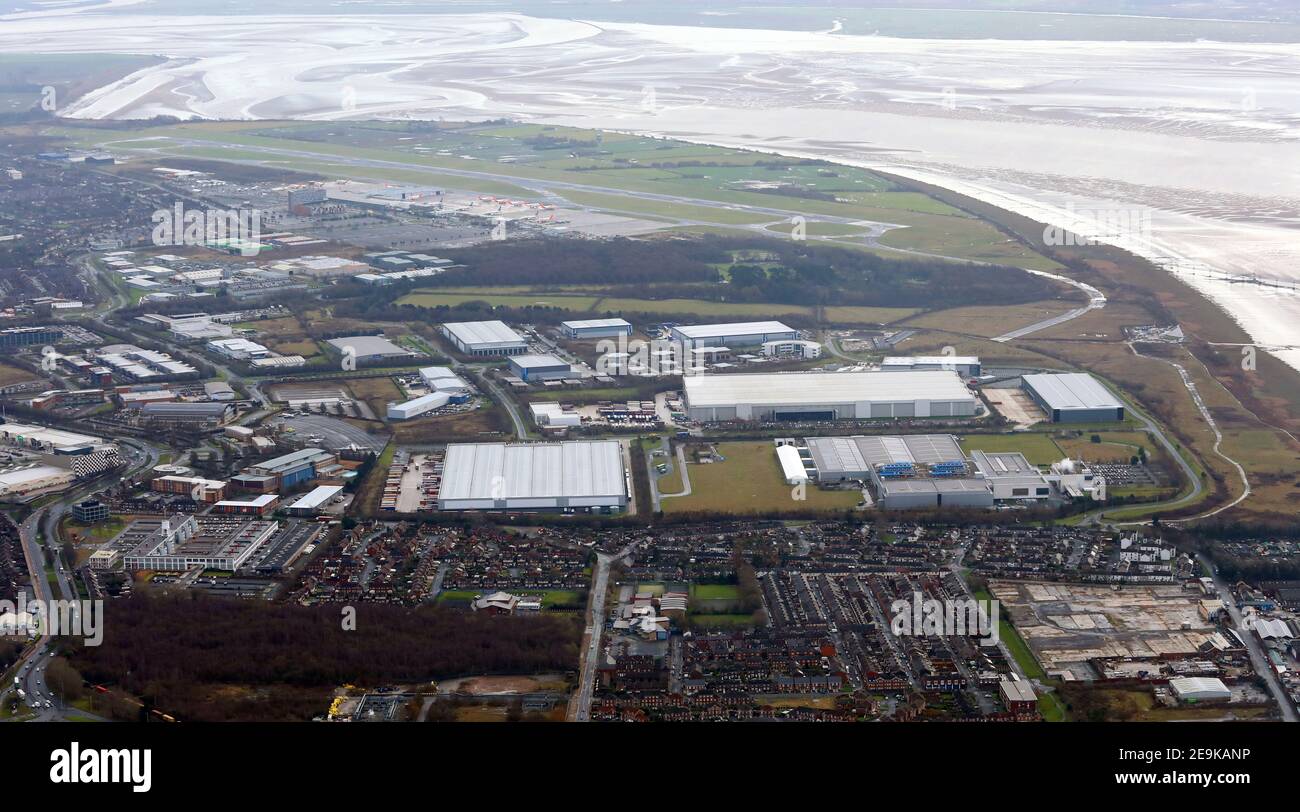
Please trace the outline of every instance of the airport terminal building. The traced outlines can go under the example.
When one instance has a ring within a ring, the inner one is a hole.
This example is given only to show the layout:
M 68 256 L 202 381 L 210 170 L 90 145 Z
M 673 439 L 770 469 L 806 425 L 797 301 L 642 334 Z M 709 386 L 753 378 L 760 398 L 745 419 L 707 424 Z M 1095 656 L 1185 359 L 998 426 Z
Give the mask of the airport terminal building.
M 620 444 L 614 440 L 511 444 L 497 443 L 454 444 L 447 446 L 438 500 L 439 510 L 498 510 L 610 512 L 625 510 L 628 504 L 628 477 Z
M 689 417 L 699 423 L 741 420 L 766 421 L 814 421 L 932 417 L 967 417 L 976 415 L 976 398 L 955 371 L 925 371 L 921 372 L 805 372 L 750 374 L 703 374 L 684 377 L 685 400 Z

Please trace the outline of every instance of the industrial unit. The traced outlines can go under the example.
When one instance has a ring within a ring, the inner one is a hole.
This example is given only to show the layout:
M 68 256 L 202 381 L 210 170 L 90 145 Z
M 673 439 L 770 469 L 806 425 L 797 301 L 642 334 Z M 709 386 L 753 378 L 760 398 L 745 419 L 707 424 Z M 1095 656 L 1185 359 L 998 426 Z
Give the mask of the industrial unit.
M 508 361 L 512 373 L 522 380 L 529 382 L 534 382 L 563 379 L 572 376 L 572 370 L 570 364 L 552 355 L 526 354 L 512 357 Z
M 781 420 L 816 421 L 855 419 L 974 416 L 976 412 L 976 398 L 954 371 L 930 371 L 926 372 L 849 372 L 837 373 L 803 372 L 756 374 L 703 374 L 684 377 L 685 400 L 690 419 L 703 422 L 738 420 L 777 421 Z
M 988 508 L 994 505 L 992 489 L 988 483 L 972 475 L 956 438 L 949 435 L 909 435 L 905 436 L 872 436 L 809 438 L 805 441 L 819 481 L 861 480 L 869 482 L 879 507 L 888 510 L 911 509 L 935 509 L 943 507 Z
M 446 450 L 438 502 L 439 510 L 583 510 L 609 512 L 625 509 L 628 503 L 628 477 L 620 444 L 612 440 L 522 444 L 489 443 L 449 445 Z
M 1105 500 L 1105 481 L 1082 464 L 1068 459 L 1052 465 L 1048 474 L 1043 472 L 1018 452 L 991 453 L 975 450 L 968 460 L 955 437 L 948 435 L 907 435 L 895 436 L 806 437 L 804 448 L 796 449 L 805 471 L 821 483 L 860 481 L 869 483 L 882 509 L 958 507 L 992 507 L 995 503 L 1037 501 L 1066 497 Z M 788 477 L 789 465 L 781 459 L 782 470 Z M 790 452 L 778 448 L 778 456 Z
M 982 372 L 980 359 L 975 356 L 941 356 L 886 356 L 881 363 L 881 369 L 885 371 L 919 371 L 952 370 L 967 378 L 980 376 Z
M 1084 373 L 1065 373 L 1061 374 L 1032 374 L 1023 376 L 1023 388 L 1044 411 L 1052 422 L 1088 422 L 1121 421 L 1125 418 L 1124 405 L 1104 386 L 1091 375 Z
M 624 319 L 618 318 L 564 321 L 560 325 L 565 336 L 571 339 L 576 339 L 621 336 L 630 336 L 633 331 L 632 325 Z
M 10 421 L 0 424 L 0 441 L 4 444 L 57 455 L 81 455 L 116 447 L 112 444 L 94 436 L 80 434 L 38 425 L 17 423 Z
M 581 418 L 579 413 L 564 409 L 561 404 L 553 402 L 533 402 L 528 404 L 531 415 L 537 426 L 544 428 L 561 428 L 576 427 L 581 425 Z
M 771 341 L 793 340 L 799 338 L 798 331 L 778 321 L 732 323 L 697 325 L 678 325 L 670 328 L 671 338 L 681 343 L 685 348 L 712 346 L 736 347 L 740 346 L 759 345 Z
M 956 439 L 950 435 L 907 435 L 895 436 L 811 437 L 804 440 L 814 463 L 818 480 L 825 482 L 849 480 L 867 480 L 876 467 L 902 464 L 925 465 L 964 461 L 965 457 Z
M 290 516 L 299 517 L 309 517 L 317 514 L 343 491 L 343 487 L 336 485 L 325 485 L 317 487 L 305 494 L 287 507 L 287 512 Z
M 286 490 L 318 478 L 324 470 L 332 470 L 337 467 L 337 457 L 334 453 L 318 448 L 309 447 L 250 466 L 241 474 L 231 478 L 231 482 L 242 489 L 263 492 L 280 489 Z
M 140 407 L 140 415 L 144 420 L 157 425 L 181 426 L 202 429 L 216 428 L 232 418 L 236 411 L 229 402 L 147 402 Z
M 1016 452 L 989 453 L 975 449 L 971 454 L 971 460 L 978 473 L 991 486 L 995 500 L 1033 500 L 1050 498 L 1054 493 L 1054 489 L 1047 479 L 1022 453 Z
M 435 392 L 401 403 L 390 403 L 387 408 L 387 418 L 391 420 L 403 420 L 410 419 L 446 406 L 451 400 L 450 395 L 445 392 Z
M 448 367 L 442 366 L 420 368 L 419 373 L 422 383 L 432 391 L 447 393 L 453 403 L 465 402 L 469 397 L 471 388 L 470 384 Z
M 350 357 L 358 364 L 362 365 L 392 360 L 400 360 L 414 357 L 415 353 L 398 346 L 382 336 L 352 336 L 339 338 L 329 339 L 328 343 L 332 346 L 345 358 Z
M 1169 680 L 1169 686 L 1178 701 L 1187 702 L 1214 701 L 1229 701 L 1232 696 L 1231 691 L 1221 679 L 1208 677 L 1182 677 Z
M 460 352 L 470 356 L 517 355 L 526 353 L 528 349 L 526 341 L 517 333 L 501 320 L 488 321 L 445 323 L 441 328 L 443 335 L 453 343 Z

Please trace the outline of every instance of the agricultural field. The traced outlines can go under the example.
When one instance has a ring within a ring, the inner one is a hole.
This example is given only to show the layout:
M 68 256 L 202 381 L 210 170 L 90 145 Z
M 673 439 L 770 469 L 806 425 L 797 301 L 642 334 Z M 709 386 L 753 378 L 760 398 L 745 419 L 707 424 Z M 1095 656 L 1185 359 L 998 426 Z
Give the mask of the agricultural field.
M 686 471 L 692 486 L 692 495 L 664 500 L 662 505 L 664 512 L 704 511 L 744 513 L 785 510 L 845 510 L 853 508 L 861 499 L 860 492 L 823 490 L 813 485 L 807 487 L 804 502 L 793 499 L 792 487 L 783 480 L 771 442 L 722 442 L 717 448 L 722 459 L 711 464 L 689 463 Z

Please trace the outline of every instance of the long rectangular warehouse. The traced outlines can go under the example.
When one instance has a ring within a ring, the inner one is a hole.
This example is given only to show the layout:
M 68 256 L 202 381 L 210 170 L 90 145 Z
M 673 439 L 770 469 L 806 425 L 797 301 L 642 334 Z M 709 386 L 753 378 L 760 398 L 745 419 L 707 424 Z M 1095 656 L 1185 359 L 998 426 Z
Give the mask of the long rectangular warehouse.
M 849 372 L 839 373 L 805 372 L 755 374 L 706 374 L 686 376 L 684 380 L 685 400 L 690 419 L 702 422 L 741 420 L 771 421 L 788 420 L 809 421 L 818 420 L 973 416 L 976 412 L 976 398 L 955 371 L 912 372 Z
M 455 322 L 443 324 L 441 329 L 444 336 L 454 343 L 459 351 L 470 356 L 513 355 L 526 353 L 528 348 L 525 339 L 500 320 L 472 322 Z
M 688 349 L 707 346 L 732 347 L 762 344 L 769 341 L 798 339 L 798 331 L 778 321 L 755 322 L 730 323 L 699 325 L 679 325 L 671 328 L 671 337 Z
M 439 510 L 556 510 L 570 508 L 588 510 L 623 510 L 628 502 L 626 473 L 621 446 L 616 440 L 518 444 L 488 443 L 449 445 L 446 450 L 438 502 Z
M 1032 374 L 1023 376 L 1024 389 L 1046 413 L 1052 422 L 1085 422 L 1116 421 L 1124 419 L 1124 405 L 1104 386 L 1091 375 L 1084 373 L 1067 373 L 1063 374 Z

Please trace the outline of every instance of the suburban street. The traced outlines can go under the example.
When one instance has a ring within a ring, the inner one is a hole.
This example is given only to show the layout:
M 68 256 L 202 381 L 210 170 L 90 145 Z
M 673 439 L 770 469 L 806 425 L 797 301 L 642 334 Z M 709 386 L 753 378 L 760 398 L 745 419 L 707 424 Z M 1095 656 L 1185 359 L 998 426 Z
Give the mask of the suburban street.
M 613 562 L 622 559 L 632 552 L 636 546 L 635 541 L 614 554 L 597 552 L 597 563 L 591 587 L 580 670 L 580 679 L 575 699 L 570 705 L 569 720 L 583 722 L 589 721 L 596 671 L 600 663 L 602 652 L 602 639 L 605 622 L 605 605 L 610 567 Z

